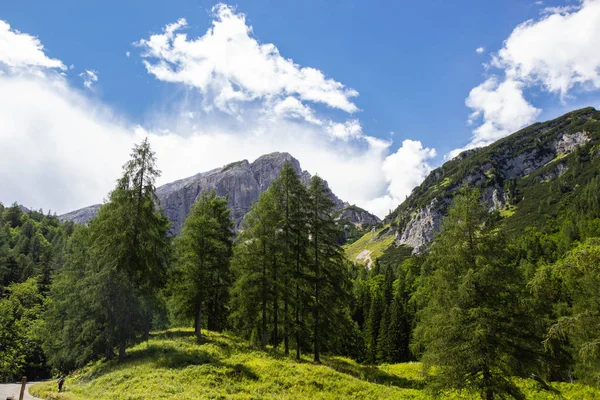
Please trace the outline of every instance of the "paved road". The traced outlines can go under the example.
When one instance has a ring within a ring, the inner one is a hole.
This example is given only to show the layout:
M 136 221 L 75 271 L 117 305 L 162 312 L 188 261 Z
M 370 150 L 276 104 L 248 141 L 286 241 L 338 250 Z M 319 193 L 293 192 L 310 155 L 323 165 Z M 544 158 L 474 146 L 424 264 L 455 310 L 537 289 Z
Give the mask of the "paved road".
M 21 383 L 17 384 L 0 384 L 0 400 L 4 400 L 8 397 L 12 396 L 16 400 L 20 399 L 19 398 L 20 391 L 21 387 Z M 24 400 L 42 400 L 32 396 L 28 394 L 27 389 L 24 396 Z M 37 382 L 27 383 L 27 387 Z

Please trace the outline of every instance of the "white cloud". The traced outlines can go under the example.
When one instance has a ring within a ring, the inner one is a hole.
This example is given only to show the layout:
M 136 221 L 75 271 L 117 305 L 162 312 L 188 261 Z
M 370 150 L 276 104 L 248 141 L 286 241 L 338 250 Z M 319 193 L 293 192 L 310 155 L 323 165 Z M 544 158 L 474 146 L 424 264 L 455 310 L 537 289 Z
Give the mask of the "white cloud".
M 126 51 L 125 55 L 127 56 L 125 57 L 130 57 L 131 54 L 130 51 Z
M 252 35 L 252 27 L 247 25 L 244 14 L 238 13 L 230 6 L 219 4 L 213 8 L 213 25 L 202 37 L 189 39 L 186 34 L 178 32 L 187 26 L 187 21 L 183 18 L 165 27 L 162 33 L 153 35 L 136 43 L 143 50 L 144 64 L 150 74 L 163 81 L 182 83 L 199 89 L 204 96 L 212 99 L 219 110 L 236 114 L 240 103 L 277 97 L 283 99 L 289 96 L 296 96 L 299 100 L 319 103 L 348 112 L 354 112 L 358 110 L 351 99 L 359 94 L 355 90 L 347 88 L 342 84 L 325 76 L 322 71 L 309 67 L 301 67 L 290 59 L 282 56 L 276 46 L 270 43 L 261 44 Z
M 322 125 L 324 122 L 316 117 L 314 111 L 310 107 L 303 104 L 296 98 L 291 96 L 289 96 L 284 99 L 276 103 L 272 109 L 275 117 L 279 118 L 283 117 L 288 118 L 298 118 L 317 125 Z M 265 109 L 266 112 L 269 112 L 270 107 Z
M 342 199 L 377 212 L 382 216 L 400 200 L 399 190 L 409 190 L 408 186 L 420 183 L 416 177 L 410 184 L 398 183 L 408 176 L 419 177 L 408 170 L 406 174 L 391 174 L 390 160 L 385 162 L 391 142 L 365 135 L 358 119 L 337 122 L 319 115 L 302 100 L 310 81 L 291 94 L 276 93 L 255 107 L 249 107 L 236 116 L 216 112 L 210 107 L 196 107 L 197 102 L 186 96 L 177 103 L 169 102 L 168 109 L 150 113 L 154 119 L 140 125 L 124 120 L 100 102 L 70 84 L 66 77 L 52 70 L 63 65 L 58 59 L 48 63 L 40 42 L 35 39 L 38 50 L 43 51 L 36 59 L 46 61 L 22 63 L 0 75 L 0 182 L 0 201 L 9 204 L 16 201 L 35 208 L 41 207 L 62 213 L 102 201 L 113 187 L 133 144 L 148 135 L 157 155 L 163 175 L 157 184 L 165 183 L 243 159 L 253 160 L 263 154 L 275 151 L 286 151 L 298 158 L 305 169 L 326 179 L 335 193 Z M 81 76 L 93 84 L 97 77 L 95 70 L 86 70 Z M 373 201 L 385 193 L 395 196 L 385 200 L 385 207 L 380 207 Z M 400 151 L 388 159 L 397 163 Z M 164 32 L 174 32 L 177 26 L 169 26 Z
M 483 47 L 479 47 L 475 50 L 477 54 L 482 54 L 485 50 L 485 48 Z
M 35 67 L 48 68 L 57 68 L 62 70 L 66 70 L 65 65 L 59 60 L 47 57 L 44 52 L 44 48 L 38 38 L 18 31 L 11 28 L 7 22 L 0 20 L 0 62 L 12 69 L 17 68 Z
M 538 84 L 550 92 L 559 94 L 564 97 L 575 87 L 594 89 L 600 89 L 600 52 L 598 52 L 598 43 L 600 39 L 600 0 L 585 0 L 577 7 L 571 7 L 548 10 L 549 14 L 536 21 L 531 20 L 517 26 L 505 42 L 503 47 L 493 59 L 494 66 L 504 69 L 508 78 L 522 81 L 528 84 Z
M 360 123 L 357 119 L 352 119 L 343 123 L 329 122 L 326 130 L 332 137 L 344 140 L 348 141 L 347 140 L 363 136 L 363 132 Z
M 517 26 L 505 41 L 502 48 L 492 56 L 492 60 L 488 67 L 501 69 L 503 77 L 492 76 L 471 91 L 465 104 L 474 111 L 469 118 L 469 124 L 481 120 L 481 124 L 474 130 L 472 140 L 465 147 L 451 151 L 448 156 L 452 157 L 466 149 L 487 145 L 535 121 L 541 111 L 526 100 L 524 94 L 524 89 L 533 88 L 559 95 L 563 102 L 576 90 L 600 90 L 600 54 L 597 50 L 597 45 L 600 41 L 600 0 L 584 0 L 575 5 L 545 8 L 539 20 L 529 20 Z
M 91 70 L 85 70 L 84 72 L 79 74 L 79 76 L 83 78 L 84 82 L 84 85 L 87 89 L 91 89 L 94 84 L 98 81 L 97 71 Z
M 432 169 L 431 161 L 436 155 L 435 149 L 425 148 L 420 141 L 408 140 L 404 140 L 401 147 L 394 153 L 386 157 L 383 163 L 382 168 L 385 179 L 388 185 L 386 194 L 373 200 L 369 201 L 367 207 L 379 215 L 385 215 L 403 201 L 411 192 L 413 188 L 422 182 Z
M 523 83 L 509 79 L 499 82 L 498 77 L 491 77 L 478 86 L 472 89 L 465 103 L 473 112 L 469 117 L 469 125 L 481 120 L 484 122 L 474 130 L 471 140 L 465 147 L 453 150 L 445 157 L 451 159 L 465 150 L 488 145 L 501 138 L 506 136 L 535 121 L 541 111 L 527 102 L 523 95 Z

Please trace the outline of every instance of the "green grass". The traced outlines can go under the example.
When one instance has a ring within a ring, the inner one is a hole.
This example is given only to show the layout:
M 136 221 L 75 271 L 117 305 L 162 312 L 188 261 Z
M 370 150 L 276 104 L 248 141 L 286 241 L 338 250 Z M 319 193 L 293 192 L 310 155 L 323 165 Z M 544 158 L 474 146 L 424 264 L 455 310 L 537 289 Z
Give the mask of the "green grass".
M 29 390 L 32 395 L 46 399 L 81 400 L 196 399 L 424 399 L 432 398 L 425 392 L 421 366 L 418 362 L 378 366 L 364 366 L 344 357 L 324 357 L 322 365 L 314 365 L 307 356 L 300 361 L 285 357 L 278 351 L 263 352 L 252 348 L 245 342 L 228 335 L 208 332 L 204 344 L 197 344 L 191 329 L 175 329 L 153 335 L 149 341 L 130 348 L 127 360 L 121 364 L 115 361 L 94 363 L 67 377 L 64 393 L 57 394 L 55 381 L 33 385 Z M 600 392 L 584 385 L 560 383 L 553 386 L 567 399 L 588 399 L 599 398 Z M 533 380 L 516 380 L 517 384 L 524 390 L 528 399 L 559 399 L 559 395 L 539 390 Z M 454 399 L 478 398 L 462 393 L 447 393 L 443 398 Z
M 515 214 L 516 210 L 516 206 L 505 206 L 505 207 L 499 210 L 500 216 L 504 218 L 506 218 L 510 217 Z
M 360 238 L 354 242 L 344 247 L 346 257 L 351 261 L 356 261 L 357 256 L 366 250 L 370 252 L 369 256 L 372 261 L 381 256 L 388 247 L 391 246 L 394 240 L 394 236 L 390 231 L 388 224 L 379 230 L 373 233 L 370 231 L 366 233 Z

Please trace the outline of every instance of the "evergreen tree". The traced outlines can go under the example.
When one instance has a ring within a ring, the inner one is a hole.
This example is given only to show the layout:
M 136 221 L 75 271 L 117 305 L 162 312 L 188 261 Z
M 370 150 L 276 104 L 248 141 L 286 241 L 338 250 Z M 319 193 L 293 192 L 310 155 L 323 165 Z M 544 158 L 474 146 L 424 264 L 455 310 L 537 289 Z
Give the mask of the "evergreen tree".
M 174 275 L 171 287 L 178 312 L 188 318 L 193 318 L 196 337 L 202 339 L 201 330 L 204 311 L 207 317 L 209 330 L 223 330 L 226 317 L 226 307 L 229 287 L 231 282 L 229 267 L 232 252 L 233 226 L 226 200 L 217 196 L 214 190 L 202 194 L 198 202 L 193 205 L 185 222 L 181 235 L 175 242 L 176 261 Z
M 326 340 L 334 339 L 328 335 L 334 328 L 350 330 L 348 322 L 349 310 L 347 306 L 349 295 L 347 271 L 341 248 L 336 240 L 340 234 L 333 218 L 334 206 L 330 191 L 323 180 L 315 175 L 311 180 L 309 188 L 310 203 L 309 216 L 309 229 L 311 241 L 310 261 L 310 280 L 314 289 L 312 303 L 313 325 L 313 342 L 314 362 L 320 362 L 320 355 L 321 349 Z
M 279 336 L 277 319 L 278 303 L 276 294 L 278 290 L 276 255 L 278 251 L 278 244 L 276 238 L 280 217 L 277 204 L 277 199 L 273 190 L 270 188 L 259 196 L 259 200 L 254 205 L 244 219 L 234 250 L 232 265 L 235 280 L 231 292 L 231 319 L 234 329 L 246 337 L 258 339 L 265 350 L 268 341 L 269 327 L 272 326 L 272 344 L 277 345 Z
M 504 239 L 496 229 L 495 218 L 486 211 L 480 203 L 480 192 L 474 191 L 457 197 L 443 224 L 442 232 L 434 242 L 428 262 L 432 271 L 421 286 L 424 306 L 419 312 L 419 321 L 415 331 L 416 343 L 424 346 L 423 360 L 426 370 L 436 365 L 437 373 L 429 378 L 434 392 L 462 389 L 480 394 L 485 400 L 508 395 L 521 399 L 523 395 L 511 380 L 511 376 L 525 376 L 531 373 L 531 364 L 537 344 L 530 317 L 524 308 L 524 280 Z
M 280 272 L 282 280 L 282 296 L 284 304 L 284 353 L 289 355 L 289 336 L 291 330 L 295 333 L 296 358 L 300 359 L 303 334 L 305 330 L 303 319 L 306 312 L 306 272 L 308 241 L 308 216 L 307 212 L 308 200 L 307 191 L 291 164 L 287 161 L 283 167 L 278 178 L 272 183 L 273 189 L 276 194 L 280 213 L 279 243 L 281 265 Z M 292 325 L 291 316 L 292 311 L 294 320 Z M 290 293 L 293 293 L 293 298 L 290 298 Z
M 16 380 L 25 374 L 34 380 L 45 373 L 45 357 L 42 350 L 39 328 L 43 299 L 38 289 L 36 278 L 31 278 L 24 283 L 14 283 L 8 286 L 6 296 L 0 299 L 0 382 Z
M 591 238 L 576 247 L 555 264 L 543 267 L 538 270 L 532 284 L 538 294 L 548 291 L 559 293 L 559 297 L 554 302 L 557 318 L 549 328 L 545 342 L 546 347 L 553 351 L 556 341 L 568 340 L 573 350 L 573 357 L 576 361 L 575 370 L 578 377 L 593 384 L 597 383 L 600 378 L 600 332 L 598 328 L 600 324 L 600 295 L 598 289 L 600 285 L 600 238 Z
M 89 224 L 89 230 L 82 230 L 71 245 L 72 253 L 64 269 L 58 273 L 56 287 L 52 287 L 50 307 L 44 319 L 57 339 L 48 339 L 46 346 L 53 366 L 69 368 L 102 356 L 112 358 L 117 347 L 120 360 L 124 358 L 127 345 L 142 337 L 147 338 L 151 327 L 152 313 L 158 290 L 165 284 L 167 263 L 170 255 L 170 240 L 167 234 L 169 223 L 157 203 L 154 182 L 160 173 L 156 168 L 154 154 L 151 150 L 148 141 L 144 140 L 141 144 L 134 147 L 130 160 L 124 165 L 124 174 L 110 194 L 108 202 L 101 207 L 98 214 Z M 71 347 L 77 350 L 77 354 L 73 353 Z
M 374 279 L 371 281 L 370 304 L 367 320 L 364 332 L 366 344 L 366 362 L 373 364 L 377 362 L 377 343 L 379 336 L 379 330 L 381 326 L 381 320 L 383 315 L 384 309 L 383 291 L 381 289 L 382 279 Z M 377 275 L 376 278 L 384 278 L 380 275 Z

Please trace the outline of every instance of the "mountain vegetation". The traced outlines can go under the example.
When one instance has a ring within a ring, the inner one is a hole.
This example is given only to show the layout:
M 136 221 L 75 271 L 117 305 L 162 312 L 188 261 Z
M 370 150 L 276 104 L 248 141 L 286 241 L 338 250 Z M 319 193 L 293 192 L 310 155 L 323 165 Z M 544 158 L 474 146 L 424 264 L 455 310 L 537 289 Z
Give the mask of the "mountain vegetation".
M 448 398 L 592 398 L 600 396 L 599 296 L 600 226 L 600 113 L 589 108 L 525 129 L 488 147 L 464 153 L 433 172 L 406 202 L 368 233 L 343 249 L 339 207 L 323 179 L 313 175 L 307 184 L 291 163 L 285 163 L 249 210 L 236 234 L 228 201 L 213 191 L 203 192 L 188 214 L 180 235 L 174 238 L 153 184 L 160 173 L 147 140 L 135 147 L 119 181 L 98 213 L 87 225 L 76 225 L 39 212 L 25 212 L 17 205 L 0 209 L 0 377 L 8 381 L 26 373 L 37 378 L 74 371 L 72 388 L 59 398 L 110 398 L 109 384 L 130 398 L 157 398 L 173 396 L 335 397 L 356 389 L 359 397 L 426 398 L 440 396 Z M 48 385 L 37 388 L 45 398 L 57 398 Z M 164 381 L 163 375 L 183 382 Z

